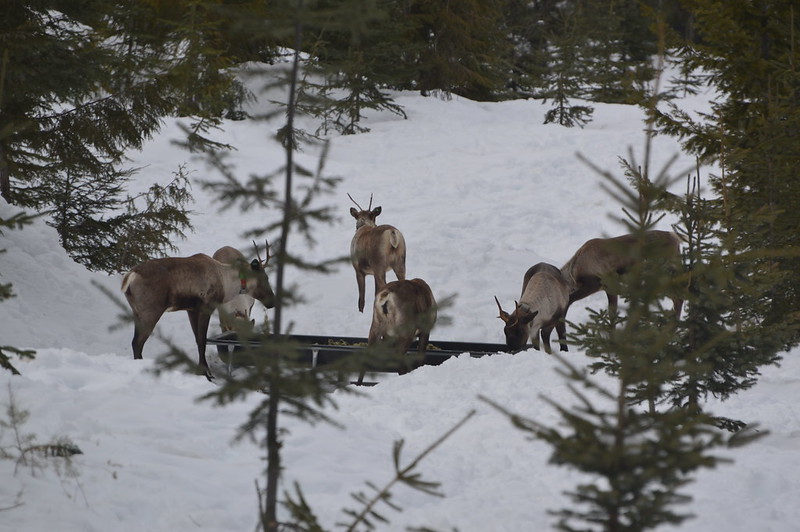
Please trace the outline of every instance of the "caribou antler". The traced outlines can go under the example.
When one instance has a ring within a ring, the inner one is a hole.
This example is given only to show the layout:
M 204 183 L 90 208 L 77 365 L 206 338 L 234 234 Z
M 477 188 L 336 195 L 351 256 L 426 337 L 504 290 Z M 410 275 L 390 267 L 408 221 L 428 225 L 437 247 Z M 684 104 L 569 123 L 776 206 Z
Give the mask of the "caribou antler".
M 265 239 L 266 259 L 262 261 L 259 249 L 257 245 L 254 240 L 252 241 L 256 252 L 259 263 L 263 269 L 267 265 L 271 257 L 270 250 L 270 246 L 268 240 L 269 239 Z
M 498 318 L 502 319 L 504 322 L 508 322 L 509 317 L 508 313 L 504 311 L 503 310 L 499 301 L 495 295 L 494 298 L 497 304 L 499 310 L 499 314 Z
M 347 194 L 348 196 L 351 200 L 358 208 L 358 209 L 362 211 L 364 210 L 352 197 L 348 192 Z M 371 210 L 371 206 L 373 199 L 373 195 L 371 192 L 370 196 L 369 205 L 367 211 Z
M 363 209 L 352 197 L 348 192 L 347 194 L 348 196 L 351 200 L 358 208 L 358 209 L 363 211 Z
M 265 249 L 266 257 L 264 262 L 264 266 L 268 265 L 270 259 L 272 255 L 270 253 L 270 247 L 271 247 L 268 241 L 268 239 L 265 239 Z

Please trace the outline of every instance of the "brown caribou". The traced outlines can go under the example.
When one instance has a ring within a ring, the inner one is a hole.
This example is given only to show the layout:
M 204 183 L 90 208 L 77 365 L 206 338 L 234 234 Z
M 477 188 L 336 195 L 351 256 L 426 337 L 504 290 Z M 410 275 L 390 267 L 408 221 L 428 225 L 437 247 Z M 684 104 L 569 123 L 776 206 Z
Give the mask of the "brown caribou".
M 231 300 L 226 302 L 221 303 L 217 309 L 221 332 L 227 332 L 235 330 L 237 322 L 246 321 L 250 320 L 250 322 L 253 326 L 255 321 L 250 319 L 251 310 L 255 301 L 253 297 L 246 293 L 240 293 Z M 237 249 L 230 246 L 223 246 L 214 252 L 212 258 L 225 264 L 233 265 L 246 261 L 245 256 Z M 269 249 L 267 249 L 267 263 L 269 259 Z
M 636 250 L 637 235 L 628 234 L 611 238 L 599 238 L 591 239 L 584 243 L 561 269 L 562 275 L 570 287 L 569 304 L 602 290 L 606 291 L 610 312 L 617 312 L 618 295 L 609 292 L 603 284 L 603 277 L 610 274 L 623 275 L 640 260 L 661 261 L 672 274 L 678 270 L 680 262 L 680 238 L 676 233 L 669 231 L 652 230 L 644 232 L 641 250 Z M 670 296 L 673 302 L 673 307 L 676 319 L 680 318 L 683 300 L 677 296 Z M 641 253 L 641 258 L 636 258 L 635 253 Z
M 418 354 L 424 359 L 430 337 L 430 333 L 436 322 L 437 316 L 437 305 L 429 285 L 422 279 L 417 278 L 410 280 L 400 280 L 387 283 L 376 295 L 373 310 L 373 316 L 368 338 L 368 346 L 381 345 L 401 355 L 405 355 L 416 337 L 418 337 Z M 366 370 L 362 370 L 357 383 L 362 383 Z
M 198 350 L 200 367 L 206 369 L 206 376 L 210 377 L 205 355 L 206 337 L 212 312 L 223 303 L 229 302 L 240 294 L 247 294 L 258 300 L 267 308 L 273 308 L 275 297 L 264 269 L 268 261 L 261 261 L 260 255 L 250 263 L 239 261 L 231 265 L 220 262 L 204 254 L 196 254 L 189 257 L 175 257 L 150 260 L 136 266 L 124 276 L 121 287 L 132 310 L 135 328 L 132 343 L 134 359 L 141 359 L 144 345 L 164 312 L 187 310 Z
M 376 218 L 382 211 L 381 206 L 371 209 L 372 199 L 371 194 L 368 209 L 364 210 L 348 193 L 351 200 L 359 209 L 350 208 L 350 214 L 356 219 L 356 231 L 351 241 L 350 251 L 351 261 L 355 270 L 359 292 L 358 305 L 359 312 L 363 312 L 365 304 L 365 281 L 366 275 L 373 275 L 375 283 L 375 291 L 376 295 L 386 284 L 386 271 L 393 270 L 398 280 L 405 280 L 406 247 L 404 237 L 400 231 L 391 225 L 376 225 Z
M 504 323 L 504 332 L 508 348 L 513 351 L 523 350 L 529 336 L 535 349 L 539 351 L 539 339 L 540 335 L 546 352 L 551 354 L 550 335 L 554 327 L 557 331 L 561 351 L 568 351 L 566 340 L 565 316 L 569 300 L 569 287 L 557 267 L 546 263 L 537 263 L 525 273 L 519 302 L 515 302 L 515 310 L 510 314 L 503 310 L 496 296 L 495 300 L 499 310 L 499 317 Z

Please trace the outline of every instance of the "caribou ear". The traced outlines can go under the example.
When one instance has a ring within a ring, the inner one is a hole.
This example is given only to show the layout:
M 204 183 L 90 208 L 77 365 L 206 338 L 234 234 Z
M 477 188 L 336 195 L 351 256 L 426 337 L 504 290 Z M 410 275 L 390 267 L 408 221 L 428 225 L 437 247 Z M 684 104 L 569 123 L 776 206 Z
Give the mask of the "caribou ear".
M 251 269 L 254 271 L 259 271 L 261 268 L 260 262 L 256 259 L 253 259 L 250 264 Z
M 526 325 L 532 321 L 539 312 L 538 310 L 531 313 L 529 312 L 525 312 L 524 316 L 520 319 L 521 323 L 526 324 Z
M 358 211 L 354 208 L 350 208 L 350 211 L 349 211 L 352 217 L 356 218 L 358 217 Z
M 375 215 L 373 216 L 377 216 L 381 214 L 382 210 L 381 206 L 378 206 L 371 212 Z

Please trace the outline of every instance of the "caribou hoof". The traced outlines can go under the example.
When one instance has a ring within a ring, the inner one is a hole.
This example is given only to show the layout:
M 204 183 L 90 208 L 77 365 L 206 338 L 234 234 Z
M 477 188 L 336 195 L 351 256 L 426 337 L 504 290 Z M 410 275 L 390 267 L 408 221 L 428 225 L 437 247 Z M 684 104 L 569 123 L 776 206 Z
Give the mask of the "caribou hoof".
M 204 376 L 209 382 L 213 382 L 215 381 L 215 377 L 214 375 L 208 367 L 199 367 L 197 371 L 197 375 Z

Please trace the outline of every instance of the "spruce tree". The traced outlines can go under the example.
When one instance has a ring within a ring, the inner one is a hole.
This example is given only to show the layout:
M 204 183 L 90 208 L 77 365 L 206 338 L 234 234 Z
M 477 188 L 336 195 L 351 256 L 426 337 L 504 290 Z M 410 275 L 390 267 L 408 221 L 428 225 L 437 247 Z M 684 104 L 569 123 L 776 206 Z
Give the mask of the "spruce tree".
M 637 104 L 645 96 L 645 86 L 653 80 L 654 72 L 651 62 L 656 52 L 656 36 L 651 28 L 653 21 L 645 15 L 640 0 L 578 2 L 581 23 L 578 31 L 585 41 L 588 66 L 584 83 L 589 85 L 587 98 L 596 102 Z
M 679 325 L 677 342 L 668 354 L 678 369 L 675 376 L 663 389 L 663 399 L 672 406 L 698 409 L 709 396 L 724 400 L 738 392 L 752 387 L 756 382 L 762 366 L 778 363 L 786 336 L 792 333 L 786 323 L 765 324 L 760 317 L 766 312 L 770 301 L 764 299 L 774 285 L 782 282 L 782 273 L 765 269 L 762 262 L 772 254 L 762 248 L 743 253 L 738 252 L 735 245 L 738 230 L 724 212 L 726 205 L 721 199 L 709 200 L 700 195 L 699 173 L 687 185 L 687 193 L 677 210 L 680 217 L 676 229 L 685 242 L 684 261 L 687 277 L 687 296 L 686 315 Z M 746 425 L 746 421 L 718 417 L 717 424 L 730 430 L 738 430 Z
M 789 346 L 800 340 L 797 317 L 800 312 L 800 260 L 794 250 L 797 245 L 796 228 L 800 222 L 795 204 L 800 194 L 800 184 L 796 178 L 800 153 L 796 132 L 800 130 L 800 73 L 797 66 L 800 61 L 800 16 L 796 3 L 788 0 L 764 3 L 687 0 L 684 4 L 693 16 L 698 40 L 685 43 L 679 51 L 679 64 L 687 75 L 702 71 L 702 81 L 714 88 L 718 95 L 710 113 L 698 120 L 677 109 L 658 117 L 662 130 L 682 137 L 688 150 L 703 159 L 718 160 L 726 171 L 710 180 L 715 194 L 726 207 L 717 211 L 719 224 L 727 225 L 722 212 L 735 232 L 726 244 L 731 251 L 744 256 L 750 254 L 753 268 L 764 272 L 780 270 L 782 277 L 757 297 L 750 298 L 752 317 L 764 326 L 777 326 L 775 339 Z M 766 248 L 772 253 L 754 254 Z
M 535 97 L 535 87 L 543 87 L 551 52 L 549 36 L 554 30 L 555 18 L 558 12 L 556 0 L 546 0 L 535 2 L 520 0 L 509 0 L 504 10 L 503 29 L 506 33 L 508 41 L 507 56 L 504 60 L 508 66 L 508 78 L 505 88 L 507 97 Z
M 11 357 L 13 354 L 21 359 L 32 359 L 36 356 L 33 350 L 21 349 L 11 346 L 0 344 L 0 367 L 14 374 L 20 374 L 12 362 Z M 19 229 L 32 222 L 31 217 L 20 211 L 8 218 L 0 217 L 0 237 L 4 234 L 2 229 Z M 0 303 L 5 300 L 14 297 L 12 283 L 0 283 Z M 5 249 L 0 249 L 0 254 L 4 253 Z
M 591 120 L 592 108 L 587 103 L 573 104 L 575 100 L 627 103 L 640 103 L 655 72 L 650 60 L 656 49 L 658 34 L 653 31 L 656 15 L 661 13 L 661 6 L 644 6 L 658 2 L 583 1 L 576 0 L 564 2 L 509 2 L 505 12 L 504 26 L 511 44 L 507 61 L 510 66 L 508 87 L 514 95 L 538 97 L 553 102 L 544 122 L 569 126 L 582 125 Z
M 507 37 L 501 32 L 504 4 L 498 0 L 481 1 L 475 0 L 466 0 L 458 2 L 431 2 L 424 0 L 409 0 L 406 14 L 413 27 L 413 36 L 408 40 L 413 43 L 422 43 L 423 49 L 411 58 L 417 70 L 414 87 L 424 95 L 439 93 L 445 96 L 452 93 L 479 101 L 494 100 L 505 82 L 505 66 L 501 61 L 506 55 Z
M 583 34 L 583 15 L 582 10 L 559 9 L 557 19 L 560 24 L 549 36 L 552 49 L 549 59 L 548 71 L 543 80 L 544 85 L 539 94 L 543 99 L 543 103 L 551 101 L 551 109 L 546 113 L 544 123 L 554 123 L 567 127 L 582 126 L 590 120 L 594 110 L 590 105 L 570 103 L 576 99 L 586 98 L 587 94 L 586 88 L 587 60 L 587 43 Z
M 52 1 L 11 3 L 0 12 L 0 81 L 3 87 L 0 115 L 4 133 L 0 139 L 0 190 L 7 201 L 35 211 L 59 213 L 55 224 L 69 253 L 90 268 L 117 271 L 164 251 L 164 243 L 189 227 L 185 212 L 186 190 L 174 195 L 160 193 L 159 209 L 141 217 L 125 212 L 136 199 L 125 194 L 126 185 L 135 172 L 126 166 L 125 151 L 138 148 L 160 128 L 162 117 L 179 113 L 196 114 L 195 130 L 201 133 L 213 125 L 230 103 L 231 91 L 235 91 L 232 75 L 223 68 L 232 64 L 209 38 L 218 28 L 199 14 L 220 1 L 185 1 L 176 6 L 181 14 L 173 23 L 169 18 L 176 14 L 174 2 L 123 5 L 110 1 L 83 3 Z M 139 230 L 141 252 L 122 266 L 108 257 L 110 247 L 120 249 L 120 238 Z
M 344 0 L 314 11 L 316 23 L 307 25 L 306 30 L 312 37 L 304 40 L 317 39 L 305 45 L 312 50 L 312 60 L 305 65 L 306 72 L 312 74 L 305 79 L 317 77 L 322 81 L 311 90 L 318 98 L 316 115 L 323 120 L 318 132 L 336 131 L 345 134 L 369 131 L 362 123 L 363 113 L 368 110 L 389 111 L 404 117 L 405 113 L 389 94 L 389 87 L 407 85 L 413 77 L 414 70 L 402 57 L 414 54 L 414 44 L 402 41 L 410 29 L 410 23 L 396 3 L 370 0 Z

